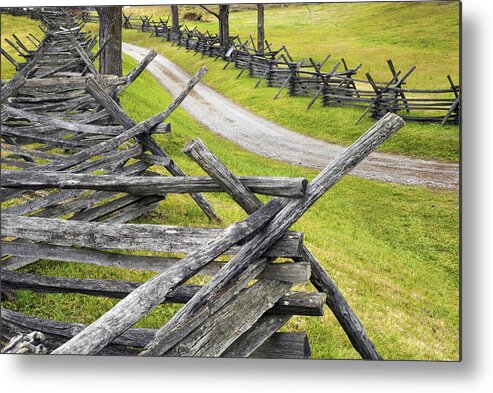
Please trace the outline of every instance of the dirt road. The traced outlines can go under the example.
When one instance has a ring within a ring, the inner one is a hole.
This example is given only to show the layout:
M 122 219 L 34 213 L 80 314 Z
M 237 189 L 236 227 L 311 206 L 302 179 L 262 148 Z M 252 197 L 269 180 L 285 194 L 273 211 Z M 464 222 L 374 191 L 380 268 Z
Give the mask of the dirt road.
M 199 83 L 181 105 L 187 112 L 213 132 L 236 143 L 247 150 L 260 155 L 293 164 L 316 169 L 321 169 L 342 152 L 345 147 L 304 136 L 253 114 L 203 84 Z M 459 164 L 442 163 L 382 153 L 373 153 L 350 173 L 355 176 L 409 185 L 418 185 L 436 188 L 458 189 L 459 179 Z M 147 68 L 173 97 L 177 96 L 191 76 L 177 65 L 158 54 Z M 148 53 L 148 49 L 125 43 L 123 43 L 123 51 L 139 61 Z

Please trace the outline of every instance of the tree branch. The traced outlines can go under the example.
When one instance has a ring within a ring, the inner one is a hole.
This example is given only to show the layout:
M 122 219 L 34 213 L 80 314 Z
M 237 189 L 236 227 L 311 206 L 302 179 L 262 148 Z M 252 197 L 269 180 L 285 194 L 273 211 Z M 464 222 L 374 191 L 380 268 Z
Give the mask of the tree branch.
M 216 13 L 212 11 L 206 7 L 202 5 L 199 5 L 199 7 L 203 8 L 205 11 L 213 15 L 218 19 L 219 19 L 219 14 Z

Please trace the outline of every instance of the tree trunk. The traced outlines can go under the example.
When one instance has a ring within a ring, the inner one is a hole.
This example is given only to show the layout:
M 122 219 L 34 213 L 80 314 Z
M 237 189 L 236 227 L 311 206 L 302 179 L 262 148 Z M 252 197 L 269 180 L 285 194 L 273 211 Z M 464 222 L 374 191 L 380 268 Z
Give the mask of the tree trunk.
M 230 5 L 224 5 L 224 4 L 219 6 L 219 24 L 220 44 L 224 47 L 229 46 L 229 11 Z
M 264 42 L 265 38 L 264 23 L 264 5 L 260 3 L 257 6 L 257 46 L 259 54 L 264 52 Z
M 178 5 L 171 5 L 172 24 L 172 28 L 175 30 L 179 30 L 179 20 Z
M 100 55 L 100 59 L 99 72 L 102 74 L 114 74 L 112 75 L 122 76 L 122 6 L 109 6 L 107 7 L 97 7 L 97 11 L 100 19 L 99 36 L 99 42 L 101 46 L 105 41 L 110 40 Z

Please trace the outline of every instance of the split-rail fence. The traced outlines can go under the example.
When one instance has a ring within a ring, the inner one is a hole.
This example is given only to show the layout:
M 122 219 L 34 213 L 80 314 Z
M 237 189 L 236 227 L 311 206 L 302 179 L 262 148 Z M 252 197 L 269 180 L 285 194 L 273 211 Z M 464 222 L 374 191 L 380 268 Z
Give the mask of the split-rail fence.
M 170 22 L 170 18 L 155 20 L 147 16 L 140 16 L 131 23 L 128 17 L 124 15 L 124 27 L 130 29 L 134 28 L 170 42 L 180 48 L 200 54 L 202 58 L 208 56 L 227 61 L 224 68 L 232 64 L 240 70 L 236 78 L 246 75 L 257 79 L 255 89 L 264 82 L 267 86 L 277 88 L 275 99 L 285 90 L 292 96 L 301 96 L 311 98 L 306 109 L 310 109 L 317 100 L 325 107 L 334 106 L 360 107 L 364 109 L 362 117 L 370 112 L 372 117 L 378 119 L 389 113 L 397 113 L 407 121 L 438 122 L 442 124 L 460 124 L 461 104 L 461 92 L 460 85 L 456 84 L 449 75 L 444 80 L 445 86 L 440 89 L 430 89 L 426 88 L 412 89 L 405 88 L 405 82 L 417 67 L 413 67 L 402 76 L 401 71 L 397 71 L 392 61 L 388 60 L 390 75 L 388 81 L 375 81 L 371 74 L 365 73 L 364 78 L 358 78 L 357 73 L 362 67 L 362 63 L 350 68 L 344 58 L 329 67 L 330 54 L 322 61 L 316 61 L 311 58 L 298 61 L 293 59 L 285 45 L 278 48 L 272 48 L 272 44 L 266 41 L 264 50 L 260 51 L 256 48 L 254 36 L 244 40 L 237 36 L 231 36 L 227 47 L 221 46 L 219 36 L 208 31 L 202 32 L 196 27 L 189 29 L 185 24 L 174 28 Z
M 30 50 L 19 42 L 15 46 L 26 61 L 14 64 L 18 73 L 2 86 L 1 130 L 2 146 L 1 289 L 5 292 L 19 289 L 45 293 L 71 293 L 121 299 L 114 307 L 88 325 L 45 319 L 3 308 L 1 313 L 2 341 L 12 340 L 6 350 L 57 354 L 293 358 L 304 358 L 310 355 L 309 339 L 304 332 L 278 332 L 295 315 L 315 317 L 323 315 L 327 304 L 363 359 L 381 359 L 362 324 L 329 275 L 304 244 L 302 233 L 289 231 L 293 224 L 326 192 L 377 147 L 403 126 L 403 120 L 397 115 L 387 114 L 309 183 L 303 178 L 248 176 L 239 178 L 198 138 L 184 146 L 184 152 L 209 175 L 189 177 L 154 139 L 154 135 L 171 133 L 171 125 L 165 121 L 187 96 L 207 70 L 201 69 L 163 111 L 139 123 L 135 122 L 118 103 L 118 97 L 143 71 L 156 55 L 153 51 L 124 77 L 99 74 L 94 63 L 104 45 L 82 28 L 83 22 L 60 9 L 35 13 L 45 36 L 36 39 L 36 49 Z M 224 228 L 137 224 L 132 221 L 151 212 L 165 202 L 168 194 L 188 194 L 212 222 L 220 223 L 220 219 L 204 192 L 226 192 L 245 212 L 247 217 Z M 154 271 L 157 275 L 145 282 L 59 277 L 24 272 L 18 269 L 45 260 Z M 132 326 L 160 304 L 183 304 L 182 308 L 159 329 L 139 329 Z M 211 277 L 204 285 L 191 285 L 187 282 L 194 276 Z M 296 285 L 311 282 L 314 291 L 297 290 Z M 273 196 L 265 205 L 258 199 L 256 193 Z M 137 256 L 128 250 L 140 250 Z

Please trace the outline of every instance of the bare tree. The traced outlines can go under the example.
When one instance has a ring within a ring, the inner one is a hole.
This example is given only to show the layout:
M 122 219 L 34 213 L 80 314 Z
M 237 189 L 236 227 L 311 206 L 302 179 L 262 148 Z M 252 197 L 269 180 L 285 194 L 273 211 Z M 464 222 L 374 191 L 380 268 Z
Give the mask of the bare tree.
M 229 13 L 230 5 L 226 4 L 220 4 L 219 7 L 219 13 L 214 12 L 208 8 L 202 5 L 199 6 L 217 18 L 219 22 L 219 33 L 220 45 L 225 47 L 229 45 L 229 39 L 230 41 L 229 32 Z
M 109 6 L 107 7 L 96 7 L 99 17 L 100 22 L 99 27 L 99 44 L 101 45 L 108 40 L 108 42 L 104 48 L 100 55 L 99 72 L 102 74 L 111 74 L 119 76 L 122 76 L 122 6 Z
M 171 5 L 172 24 L 172 28 L 175 30 L 179 30 L 179 18 L 178 5 Z
M 264 52 L 265 31 L 264 28 L 264 4 L 258 2 L 257 7 L 257 46 L 259 54 Z

